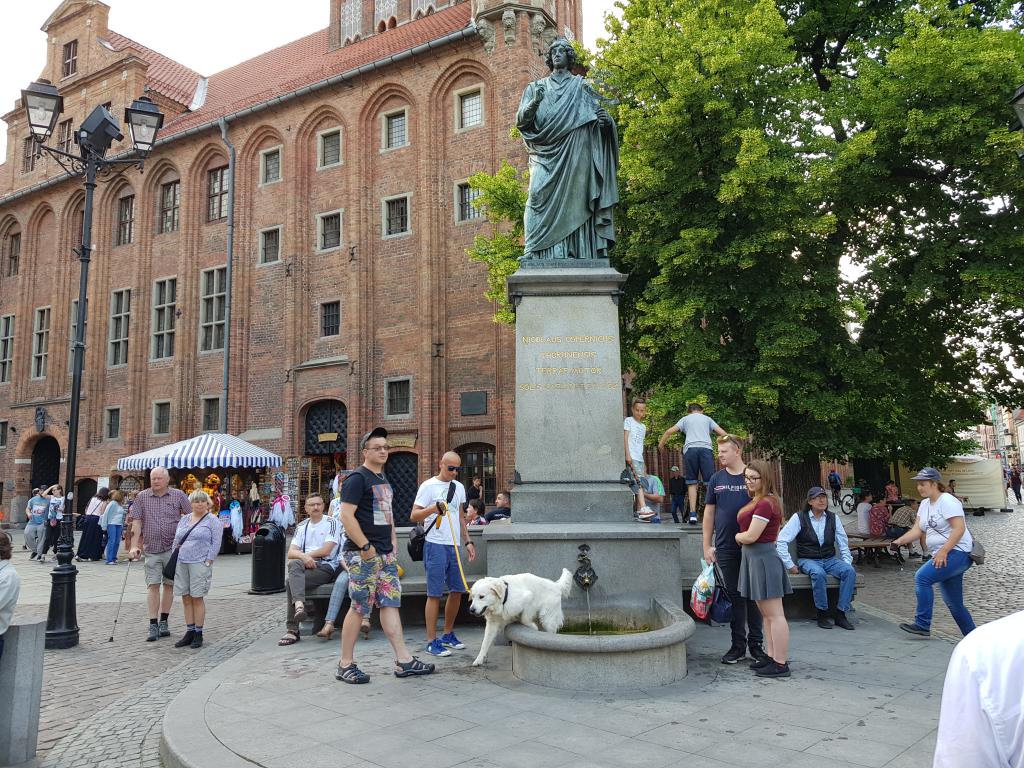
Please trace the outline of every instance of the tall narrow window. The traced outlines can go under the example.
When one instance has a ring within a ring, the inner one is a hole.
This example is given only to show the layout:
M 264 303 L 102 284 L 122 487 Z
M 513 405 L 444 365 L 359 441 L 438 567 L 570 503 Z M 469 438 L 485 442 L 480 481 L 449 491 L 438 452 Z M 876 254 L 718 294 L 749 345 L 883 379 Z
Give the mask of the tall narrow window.
M 202 431 L 217 431 L 220 427 L 220 407 L 221 401 L 219 397 L 202 398 Z
M 8 442 L 8 423 L 5 419 L 5 421 L 0 421 L 0 448 L 6 447 Z
M 24 175 L 34 170 L 36 156 L 38 151 L 34 140 L 30 135 L 23 140 L 23 149 L 21 171 Z
M 13 354 L 15 323 L 15 315 L 0 316 L 0 383 L 7 383 L 11 381 L 13 364 Z
M 274 263 L 280 260 L 280 228 L 274 228 L 265 230 L 260 233 L 260 264 Z
M 391 149 L 402 147 L 407 144 L 407 118 L 405 110 L 385 116 L 385 149 Z
M 266 184 L 275 182 L 281 180 L 281 152 L 279 148 L 275 148 L 261 153 L 261 184 Z
M 158 359 L 174 357 L 176 317 L 176 278 L 166 278 L 155 282 L 153 296 L 153 316 L 152 359 Z
M 129 244 L 133 241 L 134 225 L 134 209 L 135 195 L 129 195 L 119 199 L 118 204 L 118 225 L 116 241 L 116 245 L 122 245 Z
M 63 46 L 62 77 L 67 77 L 77 73 L 77 40 L 73 40 Z
M 340 301 L 335 301 L 331 302 L 326 302 L 321 305 L 321 336 L 326 337 L 339 335 L 340 331 Z
M 69 351 L 68 358 L 68 369 L 69 373 L 73 373 L 74 357 L 74 342 L 76 338 L 78 313 L 78 299 L 74 299 L 72 303 L 70 322 Z M 88 324 L 86 316 L 86 321 L 83 325 L 83 341 L 86 337 Z M 86 302 L 86 315 L 88 312 L 88 299 Z
M 339 164 L 341 161 L 341 133 L 340 129 L 334 129 L 323 133 L 319 135 L 318 158 L 318 167 L 323 168 Z
M 405 378 L 385 382 L 385 405 L 385 416 L 406 416 L 411 415 L 411 379 Z
M 226 281 L 226 268 L 222 267 L 203 271 L 201 275 L 200 347 L 201 351 L 223 350 L 225 335 Z
M 160 193 L 160 204 L 159 233 L 165 233 L 177 231 L 179 227 L 180 207 L 180 180 L 175 180 L 162 185 Z
M 323 251 L 340 247 L 341 237 L 341 212 L 334 212 L 318 216 L 318 250 Z
M 166 435 L 170 433 L 171 404 L 168 400 L 163 402 L 155 402 L 153 405 L 153 435 Z
M 63 120 L 59 125 L 58 140 L 58 147 L 64 152 L 71 153 L 74 145 L 74 132 L 72 119 Z
M 209 171 L 208 176 L 208 221 L 212 222 L 227 217 L 227 176 L 228 168 L 225 166 Z
M 384 236 L 390 236 L 405 234 L 409 232 L 409 199 L 405 196 L 385 200 L 385 219 Z
M 107 408 L 105 412 L 105 424 L 104 435 L 105 439 L 111 440 L 120 439 L 120 424 L 121 408 Z
M 481 125 L 483 121 L 483 108 L 481 91 L 480 90 L 462 94 L 458 97 L 459 105 L 459 114 L 458 129 L 465 129 Z
M 479 218 L 483 215 L 480 209 L 475 205 L 474 201 L 479 198 L 481 191 L 477 189 L 473 189 L 469 183 L 460 183 L 457 189 L 457 220 L 461 222 Z
M 47 374 L 48 352 L 51 312 L 50 306 L 36 309 L 33 330 L 32 365 L 30 378 L 37 379 L 45 378 Z
M 108 346 L 108 365 L 113 367 L 127 364 L 131 295 L 130 289 L 124 289 L 113 292 L 111 301 Z
M 20 232 L 11 234 L 7 237 L 7 255 L 4 272 L 6 277 L 13 277 L 18 275 L 20 262 L 21 236 Z

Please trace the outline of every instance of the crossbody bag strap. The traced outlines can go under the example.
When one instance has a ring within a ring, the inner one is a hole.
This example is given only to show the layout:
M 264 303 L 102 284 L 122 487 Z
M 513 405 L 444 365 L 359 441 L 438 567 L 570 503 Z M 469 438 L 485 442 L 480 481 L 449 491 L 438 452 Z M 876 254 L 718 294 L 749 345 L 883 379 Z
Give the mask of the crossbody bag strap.
M 193 525 L 182 539 L 178 544 L 176 548 L 180 549 L 180 548 L 185 542 L 189 536 L 195 529 L 196 527 L 206 519 L 207 515 L 204 515 L 198 522 Z

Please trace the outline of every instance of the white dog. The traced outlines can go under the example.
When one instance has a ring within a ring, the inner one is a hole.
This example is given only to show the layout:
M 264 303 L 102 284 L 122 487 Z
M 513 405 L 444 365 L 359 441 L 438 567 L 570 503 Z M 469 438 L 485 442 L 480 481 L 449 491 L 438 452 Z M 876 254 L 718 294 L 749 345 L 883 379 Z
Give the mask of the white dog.
M 470 592 L 470 610 L 473 615 L 486 617 L 485 633 L 480 651 L 472 666 L 482 666 L 498 633 L 507 624 L 518 622 L 534 629 L 540 629 L 546 632 L 557 632 L 563 624 L 562 598 L 569 595 L 573 581 L 569 569 L 564 569 L 557 582 L 528 573 L 518 574 L 501 577 L 484 577 L 475 582 Z

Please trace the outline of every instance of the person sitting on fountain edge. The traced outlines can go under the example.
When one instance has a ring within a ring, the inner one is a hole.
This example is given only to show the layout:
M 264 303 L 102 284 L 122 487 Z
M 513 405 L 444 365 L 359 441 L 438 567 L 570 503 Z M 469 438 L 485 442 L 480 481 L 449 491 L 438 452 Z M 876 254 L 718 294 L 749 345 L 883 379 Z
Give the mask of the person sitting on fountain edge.
M 824 488 L 815 486 L 808 491 L 804 509 L 793 515 L 779 533 L 776 544 L 779 557 L 790 573 L 804 572 L 810 577 L 814 602 L 816 606 L 818 626 L 824 629 L 833 628 L 830 618 L 826 582 L 827 574 L 836 577 L 840 583 L 838 602 L 834 617 L 835 625 L 847 630 L 855 630 L 846 615 L 852 604 L 856 575 L 846 532 L 834 513 L 828 510 L 828 497 Z M 789 543 L 796 541 L 798 565 L 794 564 L 789 549 Z
M 501 492 L 497 494 L 495 502 L 496 508 L 485 514 L 484 519 L 488 524 L 497 520 L 506 520 L 511 518 L 512 514 L 510 506 L 510 498 L 508 492 Z

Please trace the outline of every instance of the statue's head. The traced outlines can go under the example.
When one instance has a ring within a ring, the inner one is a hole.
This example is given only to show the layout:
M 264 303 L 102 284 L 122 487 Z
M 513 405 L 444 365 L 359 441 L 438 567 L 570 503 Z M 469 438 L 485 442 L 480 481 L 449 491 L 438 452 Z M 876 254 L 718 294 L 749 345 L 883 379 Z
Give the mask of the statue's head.
M 564 52 L 566 59 L 566 69 L 571 71 L 578 65 L 579 61 L 575 50 L 569 41 L 563 37 L 559 37 L 553 42 L 545 55 L 545 61 L 550 71 L 554 69 L 553 56 L 557 50 Z

